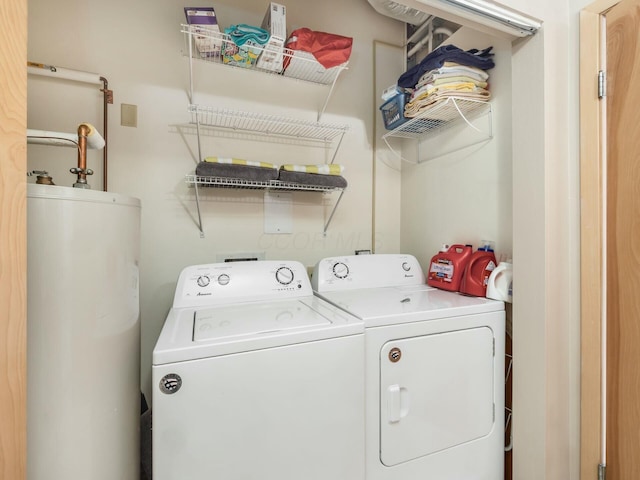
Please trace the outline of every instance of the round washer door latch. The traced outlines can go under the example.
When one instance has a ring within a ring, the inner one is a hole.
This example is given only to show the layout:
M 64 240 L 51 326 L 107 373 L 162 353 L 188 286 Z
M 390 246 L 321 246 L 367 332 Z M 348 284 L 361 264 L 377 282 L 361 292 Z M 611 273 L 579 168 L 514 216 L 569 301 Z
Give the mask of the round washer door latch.
M 395 347 L 390 350 L 388 355 L 389 359 L 392 363 L 396 363 L 401 359 L 402 353 L 400 349 L 396 347 Z
M 182 380 L 179 374 L 171 373 L 166 375 L 160 380 L 159 387 L 161 392 L 167 394 L 173 394 L 177 392 L 181 388 L 182 384 Z

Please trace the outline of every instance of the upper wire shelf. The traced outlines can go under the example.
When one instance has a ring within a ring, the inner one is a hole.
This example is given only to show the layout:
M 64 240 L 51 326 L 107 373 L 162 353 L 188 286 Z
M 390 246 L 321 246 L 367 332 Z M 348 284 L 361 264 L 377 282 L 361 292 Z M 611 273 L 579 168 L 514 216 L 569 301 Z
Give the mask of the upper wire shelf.
M 491 115 L 491 106 L 490 102 L 462 98 L 458 97 L 448 97 L 445 101 L 436 104 L 432 107 L 426 109 L 416 117 L 399 126 L 383 135 L 383 139 L 394 137 L 418 139 L 425 138 L 426 136 L 435 134 L 459 124 L 466 123 L 474 128 L 469 122 L 474 119 L 484 115 Z M 490 137 L 492 132 L 487 132 Z
M 347 69 L 348 62 L 329 68 L 324 68 L 311 53 L 283 48 L 281 53 L 283 58 L 283 64 L 287 64 L 286 69 L 274 71 L 257 67 L 257 62 L 250 66 L 237 66 L 224 62 L 224 56 L 220 54 L 216 55 L 201 55 L 196 47 L 196 39 L 219 44 L 222 48 L 225 44 L 234 43 L 229 36 L 221 32 L 199 25 L 182 25 L 181 31 L 184 37 L 186 54 L 189 58 L 190 66 L 190 100 L 194 102 L 193 69 L 193 60 L 199 60 L 207 63 L 221 65 L 236 69 L 286 77 L 317 85 L 328 86 L 328 91 L 321 107 L 318 111 L 317 119 L 320 120 L 326 109 L 335 87 L 336 82 L 341 72 Z M 266 49 L 258 46 L 252 47 L 252 51 L 257 52 L 258 59 Z M 268 51 L 273 54 L 273 49 Z
M 186 50 L 191 52 L 192 58 L 211 63 L 260 72 L 265 74 L 278 75 L 321 85 L 330 85 L 334 84 L 341 72 L 347 68 L 348 62 L 331 68 L 324 68 L 311 53 L 283 48 L 282 54 L 284 61 L 289 66 L 283 70 L 274 71 L 253 66 L 242 67 L 224 63 L 222 55 L 216 55 L 208 56 L 200 54 L 194 44 L 195 37 L 209 41 L 221 46 L 225 44 L 233 44 L 231 36 L 200 25 L 188 25 L 182 24 L 181 32 L 184 34 Z M 258 58 L 266 49 L 259 46 L 251 46 L 252 50 L 256 50 Z
M 327 144 L 339 137 L 341 138 L 348 129 L 348 126 L 335 124 L 307 121 L 278 115 L 264 114 L 256 112 L 248 112 L 191 104 L 189 108 L 193 124 L 235 131 L 256 133 L 269 136 L 277 136 L 290 139 L 296 139 L 319 142 Z

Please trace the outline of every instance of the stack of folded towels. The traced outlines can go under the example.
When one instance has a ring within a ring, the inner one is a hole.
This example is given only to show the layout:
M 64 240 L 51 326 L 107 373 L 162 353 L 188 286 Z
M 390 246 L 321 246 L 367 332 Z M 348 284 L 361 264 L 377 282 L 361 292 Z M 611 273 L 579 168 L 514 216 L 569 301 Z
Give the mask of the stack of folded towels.
M 197 176 L 227 178 L 252 181 L 265 182 L 277 181 L 313 186 L 347 188 L 347 181 L 342 175 L 344 167 L 336 164 L 326 165 L 297 165 L 289 164 L 280 166 L 265 162 L 257 162 L 234 158 L 218 157 L 207 157 L 198 164 L 195 172 Z
M 235 178 L 245 180 L 266 182 L 277 179 L 278 175 L 278 166 L 267 162 L 257 162 L 234 158 L 220 157 L 207 157 L 196 166 L 196 175 L 203 176 L 226 178 Z
M 406 104 L 404 114 L 408 119 L 424 114 L 450 97 L 462 98 L 487 102 L 490 98 L 490 93 L 488 89 L 488 82 L 489 76 L 487 71 L 494 67 L 492 46 L 480 51 L 475 49 L 465 51 L 453 45 L 446 45 L 438 48 L 425 57 L 420 63 L 407 71 L 398 80 L 398 86 L 411 93 L 409 100 Z
M 346 188 L 347 182 L 342 175 L 344 168 L 342 165 L 335 164 L 325 165 L 297 165 L 287 164 L 280 167 L 279 181 L 295 183 L 305 185 L 315 185 L 331 187 Z

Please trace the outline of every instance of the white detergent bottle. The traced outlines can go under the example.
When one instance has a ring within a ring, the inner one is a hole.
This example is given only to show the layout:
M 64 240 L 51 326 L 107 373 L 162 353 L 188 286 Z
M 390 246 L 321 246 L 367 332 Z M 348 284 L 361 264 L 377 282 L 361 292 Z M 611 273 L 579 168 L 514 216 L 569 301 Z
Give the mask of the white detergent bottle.
M 512 282 L 513 274 L 512 263 L 509 261 L 505 261 L 500 263 L 492 272 L 488 280 L 486 295 L 487 298 L 504 301 L 512 304 Z

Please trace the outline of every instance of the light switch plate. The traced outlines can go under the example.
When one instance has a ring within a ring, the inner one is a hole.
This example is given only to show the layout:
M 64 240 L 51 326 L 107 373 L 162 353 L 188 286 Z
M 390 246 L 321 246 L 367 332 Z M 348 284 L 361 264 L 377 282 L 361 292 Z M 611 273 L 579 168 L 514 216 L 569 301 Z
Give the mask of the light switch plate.
M 137 127 L 137 105 L 126 104 L 122 103 L 121 106 L 121 125 L 131 127 Z

